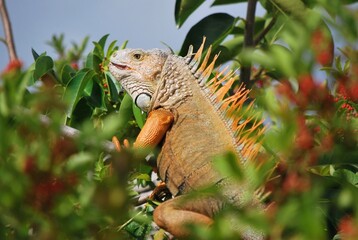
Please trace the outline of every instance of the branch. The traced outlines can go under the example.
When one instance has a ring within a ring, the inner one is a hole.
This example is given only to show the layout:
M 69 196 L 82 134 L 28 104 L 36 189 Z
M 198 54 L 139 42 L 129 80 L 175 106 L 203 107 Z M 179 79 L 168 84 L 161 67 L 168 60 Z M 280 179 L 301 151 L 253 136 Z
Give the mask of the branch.
M 265 36 L 271 29 L 275 24 L 276 22 L 276 17 L 274 16 L 270 22 L 266 27 L 254 40 L 254 45 L 256 46 Z
M 5 0 L 0 0 L 0 13 L 3 25 L 5 36 L 5 42 L 7 46 L 9 54 L 10 61 L 14 61 L 14 60 L 18 59 L 16 52 L 13 36 L 11 24 L 8 14 L 5 2 Z
M 244 48 L 250 48 L 255 46 L 254 43 L 254 30 L 255 16 L 257 0 L 249 0 L 248 2 L 246 20 L 245 25 L 244 44 Z M 246 65 L 241 67 L 240 79 L 243 84 L 248 88 L 250 87 L 250 86 L 251 64 Z
M 62 126 L 61 127 L 61 134 L 66 137 L 68 137 L 72 139 L 76 138 L 80 135 L 80 131 L 74 128 L 64 125 Z M 115 151 L 115 147 L 113 143 L 107 140 L 100 143 L 104 149 L 106 151 L 110 153 Z M 40 115 L 40 122 L 44 124 L 44 125 L 48 125 L 52 122 L 51 121 L 46 115 Z M 28 112 L 26 109 L 24 112 Z

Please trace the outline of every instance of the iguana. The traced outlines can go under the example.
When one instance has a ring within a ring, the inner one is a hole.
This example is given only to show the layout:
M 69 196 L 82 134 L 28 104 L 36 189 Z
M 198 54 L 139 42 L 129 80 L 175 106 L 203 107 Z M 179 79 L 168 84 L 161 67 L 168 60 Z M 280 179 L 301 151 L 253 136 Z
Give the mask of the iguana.
M 184 201 L 186 194 L 206 186 L 214 185 L 220 188 L 232 203 L 238 206 L 242 205 L 245 185 L 236 186 L 229 180 L 217 172 L 212 163 L 213 157 L 228 151 L 234 152 L 243 166 L 257 155 L 259 147 L 257 143 L 263 128 L 261 121 L 253 122 L 255 115 L 252 110 L 252 103 L 245 115 L 250 116 L 243 119 L 236 114 L 238 109 L 242 108 L 248 97 L 249 91 L 241 86 L 231 97 L 226 97 L 230 88 L 236 79 L 234 71 L 224 70 L 211 77 L 218 54 L 214 56 L 212 62 L 208 64 L 211 53 L 211 45 L 203 57 L 205 39 L 195 55 L 191 46 L 185 58 L 168 52 L 157 49 L 148 50 L 136 49 L 127 49 L 116 51 L 110 58 L 109 71 L 131 96 L 137 106 L 149 113 L 146 122 L 134 143 L 134 147 L 153 147 L 162 142 L 161 150 L 157 160 L 158 174 L 172 194 L 174 198 L 164 202 L 157 207 L 154 212 L 154 221 L 161 227 L 176 237 L 184 237 L 188 235 L 188 231 L 183 227 L 186 223 L 200 223 L 209 225 L 213 223 L 213 218 L 218 211 L 223 208 L 224 203 L 219 197 L 211 196 L 205 196 Z M 263 239 L 263 234 L 250 228 L 245 227 L 240 230 L 244 239 Z M 264 207 L 259 201 L 257 197 L 253 196 L 251 202 L 251 206 L 263 211 Z M 245 127 L 249 122 L 253 123 L 249 131 Z M 253 137 L 251 133 L 258 129 L 258 134 Z

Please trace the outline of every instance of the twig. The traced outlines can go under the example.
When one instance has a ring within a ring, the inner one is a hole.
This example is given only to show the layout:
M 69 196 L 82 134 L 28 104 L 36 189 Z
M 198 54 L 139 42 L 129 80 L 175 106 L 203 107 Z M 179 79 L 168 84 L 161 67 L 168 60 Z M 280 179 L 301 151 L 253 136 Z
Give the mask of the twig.
M 255 81 L 258 80 L 262 73 L 263 73 L 264 70 L 261 66 L 251 78 L 251 81 Z
M 137 199 L 139 200 L 133 205 L 135 206 L 139 206 L 144 204 L 148 202 L 149 198 L 149 196 L 146 197 L 141 199 Z
M 143 213 L 144 213 L 145 208 L 144 208 L 135 215 L 127 221 L 121 225 L 117 227 L 117 231 L 119 232 L 120 231 L 124 228 L 130 223 L 138 216 Z
M 254 47 L 254 30 L 255 16 L 257 0 L 249 0 L 248 2 L 246 19 L 245 24 L 244 45 L 245 49 L 249 48 Z M 242 66 L 241 68 L 240 79 L 243 84 L 248 88 L 250 87 L 251 63 L 250 62 L 250 64 Z
M 153 190 L 154 189 L 150 186 L 146 186 L 146 187 L 141 188 L 135 191 L 138 192 L 140 194 L 147 193 Z
M 5 36 L 5 42 L 8 49 L 10 61 L 14 61 L 14 60 L 18 59 L 15 47 L 12 30 L 11 24 L 7 10 L 5 2 L 5 0 L 0 0 L 0 13 L 3 25 Z
M 80 131 L 74 128 L 64 125 L 62 126 L 61 127 L 61 134 L 66 137 L 68 137 L 72 139 L 76 138 L 80 135 Z M 110 153 L 115 151 L 115 148 L 113 143 L 109 141 L 106 140 L 100 143 L 105 151 Z M 51 121 L 48 117 L 44 115 L 40 115 L 40 120 L 43 124 L 48 125 L 52 122 Z
M 74 139 L 79 137 L 81 133 L 80 131 L 74 128 L 64 125 L 62 125 L 60 131 L 62 135 L 69 138 Z M 106 151 L 106 152 L 111 153 L 115 151 L 115 147 L 113 143 L 109 141 L 105 140 L 100 143 L 102 148 Z M 39 115 L 39 121 L 46 126 L 50 125 L 51 123 L 51 119 L 45 115 L 41 115 L 43 114 Z M 19 111 L 21 111 L 23 115 L 32 113 L 27 109 L 22 109 Z
M 271 29 L 275 24 L 276 22 L 276 17 L 274 16 L 271 20 L 269 24 L 266 27 L 254 40 L 254 45 L 256 46 L 265 36 Z

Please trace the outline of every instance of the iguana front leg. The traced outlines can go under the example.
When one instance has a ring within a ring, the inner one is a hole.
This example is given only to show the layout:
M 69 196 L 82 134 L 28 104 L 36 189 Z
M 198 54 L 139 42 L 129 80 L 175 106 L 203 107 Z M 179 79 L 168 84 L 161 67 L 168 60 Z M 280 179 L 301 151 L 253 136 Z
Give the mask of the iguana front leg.
M 171 125 L 174 119 L 174 115 L 170 112 L 165 110 L 159 109 L 161 110 L 155 110 L 149 113 L 147 119 L 134 144 L 134 147 L 140 148 L 151 147 L 155 147 L 163 138 L 165 134 Z M 121 151 L 121 146 L 119 140 L 114 136 L 112 139 L 113 144 L 114 144 L 117 151 Z M 129 143 L 126 138 L 123 142 L 125 148 L 129 148 Z
M 174 120 L 174 116 L 171 112 L 161 109 L 157 110 L 154 110 L 149 113 L 146 121 L 144 125 L 136 139 L 134 146 L 135 148 L 154 147 L 161 141 L 171 125 Z

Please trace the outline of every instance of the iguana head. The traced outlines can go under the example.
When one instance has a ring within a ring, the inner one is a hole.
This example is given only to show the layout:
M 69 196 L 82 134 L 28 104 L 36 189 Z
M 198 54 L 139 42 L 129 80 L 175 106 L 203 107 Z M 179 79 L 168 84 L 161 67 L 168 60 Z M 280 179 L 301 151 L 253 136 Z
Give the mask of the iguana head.
M 157 49 L 147 50 L 147 51 L 140 49 L 125 49 L 114 52 L 110 59 L 109 69 L 112 74 L 120 83 L 132 98 L 136 105 L 144 111 L 148 111 L 151 105 L 152 98 L 157 88 L 160 78 L 163 66 L 168 56 L 168 53 Z

